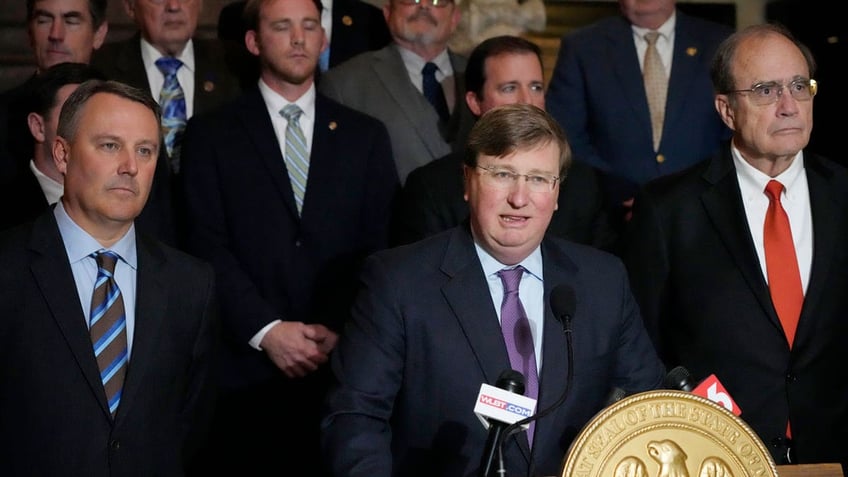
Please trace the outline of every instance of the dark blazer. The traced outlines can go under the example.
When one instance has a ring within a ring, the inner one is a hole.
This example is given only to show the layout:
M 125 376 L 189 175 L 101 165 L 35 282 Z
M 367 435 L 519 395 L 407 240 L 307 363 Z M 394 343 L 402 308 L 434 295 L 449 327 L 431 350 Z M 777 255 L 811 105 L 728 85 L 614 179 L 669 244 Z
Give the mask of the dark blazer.
M 0 176 L 0 230 L 4 230 L 23 223 L 33 220 L 47 209 L 49 205 L 38 181 L 27 164 L 16 164 Z
M 386 246 L 391 204 L 399 185 L 385 128 L 377 121 L 317 94 L 316 117 L 306 194 L 302 214 L 299 218 L 285 164 L 266 107 L 258 88 L 254 88 L 218 112 L 191 118 L 185 135 L 183 154 L 185 165 L 183 181 L 189 229 L 187 249 L 212 262 L 217 272 L 223 318 L 227 331 L 224 381 L 231 386 L 247 385 L 282 374 L 265 355 L 248 346 L 248 340 L 267 324 L 277 319 L 323 324 L 338 330 L 347 315 L 360 262 L 365 255 Z
M 453 151 L 463 150 L 466 135 L 475 121 L 465 102 L 464 74 L 466 58 L 450 52 L 456 88 L 456 99 L 452 114 L 447 123 L 441 122 L 436 111 L 410 80 L 397 46 L 392 44 L 380 50 L 363 53 L 326 72 L 319 83 L 319 91 L 341 103 L 381 120 L 388 129 L 399 176 L 402 183 L 412 170 Z
M 337 382 L 328 399 L 328 408 L 323 425 L 324 454 L 336 475 L 377 477 L 423 475 L 448 477 L 476 475 L 488 434 L 472 411 L 482 382 L 494 384 L 500 373 L 509 367 L 509 359 L 487 283 L 467 223 L 424 240 L 376 254 L 368 260 L 361 278 L 362 291 L 353 310 L 353 317 L 331 359 Z M 558 475 L 566 450 L 577 433 L 604 404 L 612 386 L 636 392 L 659 386 L 665 373 L 640 319 L 621 260 L 595 249 L 549 237 L 543 243 L 545 303 L 554 285 L 570 284 L 576 292 L 577 306 L 573 321 L 574 379 L 567 403 L 536 423 L 533 451 L 536 475 Z M 560 324 L 546 307 L 538 409 L 548 408 L 559 398 L 567 383 L 567 342 Z M 525 432 L 506 439 L 505 458 L 509 475 L 527 476 L 530 456 Z
M 215 328 L 213 273 L 207 264 L 138 234 L 137 304 L 134 340 L 121 402 L 113 421 L 110 414 L 70 264 L 51 208 L 30 224 L 9 231 L 0 238 L 0 392 L 0 475 L 168 476 L 183 476 L 183 463 L 203 435 L 208 412 L 210 358 Z
M 465 221 L 469 214 L 467 203 L 464 199 L 463 166 L 464 153 L 456 152 L 415 169 L 408 177 L 398 198 L 392 226 L 392 243 L 397 244 L 409 243 L 453 227 Z M 547 233 L 581 243 L 591 245 L 610 251 L 616 241 L 615 232 L 608 219 L 597 172 L 591 167 L 574 161 L 568 171 L 566 180 L 561 183 L 557 209 L 554 213 Z
M 631 25 L 623 16 L 610 17 L 563 36 L 546 98 L 547 109 L 559 122 L 567 134 L 576 159 L 589 164 L 604 172 L 608 197 L 611 204 L 619 204 L 625 199 L 633 197 L 639 186 L 656 177 L 677 171 L 709 157 L 730 134 L 715 110 L 709 71 L 710 63 L 719 43 L 733 32 L 731 28 L 684 14 L 678 10 L 677 14 L 671 75 L 669 79 L 666 111 L 662 137 L 658 152 L 654 152 L 649 111 Z
M 650 333 L 668 367 L 684 365 L 697 380 L 715 373 L 741 409 L 742 417 L 768 446 L 785 433 L 787 419 L 791 419 L 794 447 L 800 463 L 848 461 L 848 374 L 844 365 L 848 357 L 848 320 L 844 319 L 848 304 L 848 213 L 848 170 L 805 151 L 805 169 L 809 186 L 813 225 L 813 258 L 810 279 L 793 347 L 791 352 L 776 314 L 751 236 L 728 145 L 719 155 L 680 174 L 649 183 L 636 199 L 634 214 L 626 239 L 626 261 L 635 293 Z M 777 463 L 782 461 L 779 449 L 771 448 Z

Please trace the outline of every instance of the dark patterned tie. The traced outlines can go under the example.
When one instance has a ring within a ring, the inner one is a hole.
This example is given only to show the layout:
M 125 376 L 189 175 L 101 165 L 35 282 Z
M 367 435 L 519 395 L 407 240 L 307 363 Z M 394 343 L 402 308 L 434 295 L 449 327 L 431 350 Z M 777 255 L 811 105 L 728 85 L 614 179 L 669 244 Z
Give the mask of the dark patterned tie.
M 177 77 L 177 72 L 183 64 L 180 60 L 172 57 L 161 57 L 154 63 L 164 76 L 164 83 L 160 95 L 159 103 L 162 110 L 162 131 L 165 144 L 172 169 L 175 173 L 179 172 L 179 155 L 180 141 L 187 122 L 186 104 L 184 94 Z
M 512 269 L 505 269 L 498 272 L 504 286 L 504 296 L 501 308 L 501 326 L 512 369 L 520 372 L 526 377 L 526 388 L 525 395 L 533 399 L 538 399 L 538 377 L 534 345 L 529 322 L 519 296 L 519 286 L 524 268 L 519 266 Z M 527 433 L 531 447 L 533 442 L 534 423 L 531 423 Z
M 442 86 L 440 82 L 436 79 L 435 73 L 439 68 L 433 63 L 427 62 L 422 70 L 422 87 L 423 93 L 427 100 L 432 104 L 442 121 L 447 121 L 450 115 Z
M 128 350 L 126 330 L 126 320 L 123 300 L 119 289 L 114 279 L 114 273 L 118 255 L 111 251 L 100 251 L 91 255 L 98 263 L 98 271 L 91 304 L 90 325 L 90 335 L 111 414 L 114 416 L 119 404 L 128 361 Z

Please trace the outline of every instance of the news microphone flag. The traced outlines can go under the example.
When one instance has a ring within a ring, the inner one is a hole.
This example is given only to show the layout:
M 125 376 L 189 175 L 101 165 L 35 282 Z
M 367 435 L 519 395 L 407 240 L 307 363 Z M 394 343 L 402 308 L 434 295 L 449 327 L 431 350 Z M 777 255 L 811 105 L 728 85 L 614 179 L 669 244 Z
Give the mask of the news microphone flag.
M 537 401 L 526 396 L 513 393 L 503 389 L 484 383 L 480 388 L 474 410 L 486 430 L 490 427 L 489 418 L 503 423 L 510 424 L 531 416 L 535 413 Z M 521 427 L 526 430 L 529 426 L 529 422 Z
M 692 391 L 693 394 L 707 399 L 714 402 L 730 411 L 736 416 L 740 416 L 742 412 L 741 410 L 721 383 L 714 373 L 698 384 Z

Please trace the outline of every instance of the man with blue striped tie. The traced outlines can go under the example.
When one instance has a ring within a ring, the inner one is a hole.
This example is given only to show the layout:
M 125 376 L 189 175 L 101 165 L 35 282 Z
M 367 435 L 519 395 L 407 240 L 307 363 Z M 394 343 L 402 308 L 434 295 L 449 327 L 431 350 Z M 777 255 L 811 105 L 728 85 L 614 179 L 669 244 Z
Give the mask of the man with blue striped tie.
M 51 154 L 65 182 L 61 200 L 33 221 L 8 231 L 0 239 L 0 446 L 0 475 L 38 475 L 123 476 L 182 475 L 205 434 L 212 395 L 209 380 L 216 325 L 212 267 L 137 231 L 134 223 L 150 193 L 160 145 L 160 108 L 147 93 L 121 83 L 90 80 L 81 84 L 67 99 L 60 114 Z

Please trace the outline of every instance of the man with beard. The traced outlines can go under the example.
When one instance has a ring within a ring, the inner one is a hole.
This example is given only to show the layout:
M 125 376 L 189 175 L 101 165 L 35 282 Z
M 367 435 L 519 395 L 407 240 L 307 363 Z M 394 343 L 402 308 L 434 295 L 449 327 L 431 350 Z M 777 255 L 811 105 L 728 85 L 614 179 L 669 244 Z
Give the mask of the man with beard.
M 327 374 L 325 363 L 336 342 L 338 330 L 348 315 L 360 261 L 367 254 L 387 246 L 391 202 L 399 186 L 386 129 L 379 121 L 328 99 L 315 91 L 314 76 L 320 54 L 328 45 L 321 23 L 321 3 L 317 0 L 250 0 L 245 8 L 249 28 L 245 38 L 246 48 L 259 59 L 261 70 L 257 86 L 217 112 L 191 118 L 184 137 L 182 182 L 187 208 L 188 250 L 211 262 L 217 273 L 224 333 L 219 403 L 211 436 L 212 445 L 196 470 L 199 475 L 209 475 L 212 470 L 225 475 L 320 475 L 318 455 L 319 408 L 326 390 Z
M 389 132 L 398 172 L 402 182 L 412 170 L 446 154 L 464 148 L 464 140 L 474 120 L 464 103 L 465 89 L 462 81 L 467 59 L 448 50 L 447 45 L 459 22 L 460 12 L 453 0 L 390 0 L 382 8 L 393 40 L 392 44 L 380 50 L 360 54 L 322 75 L 320 86 L 321 92 L 346 105 L 382 120 Z

